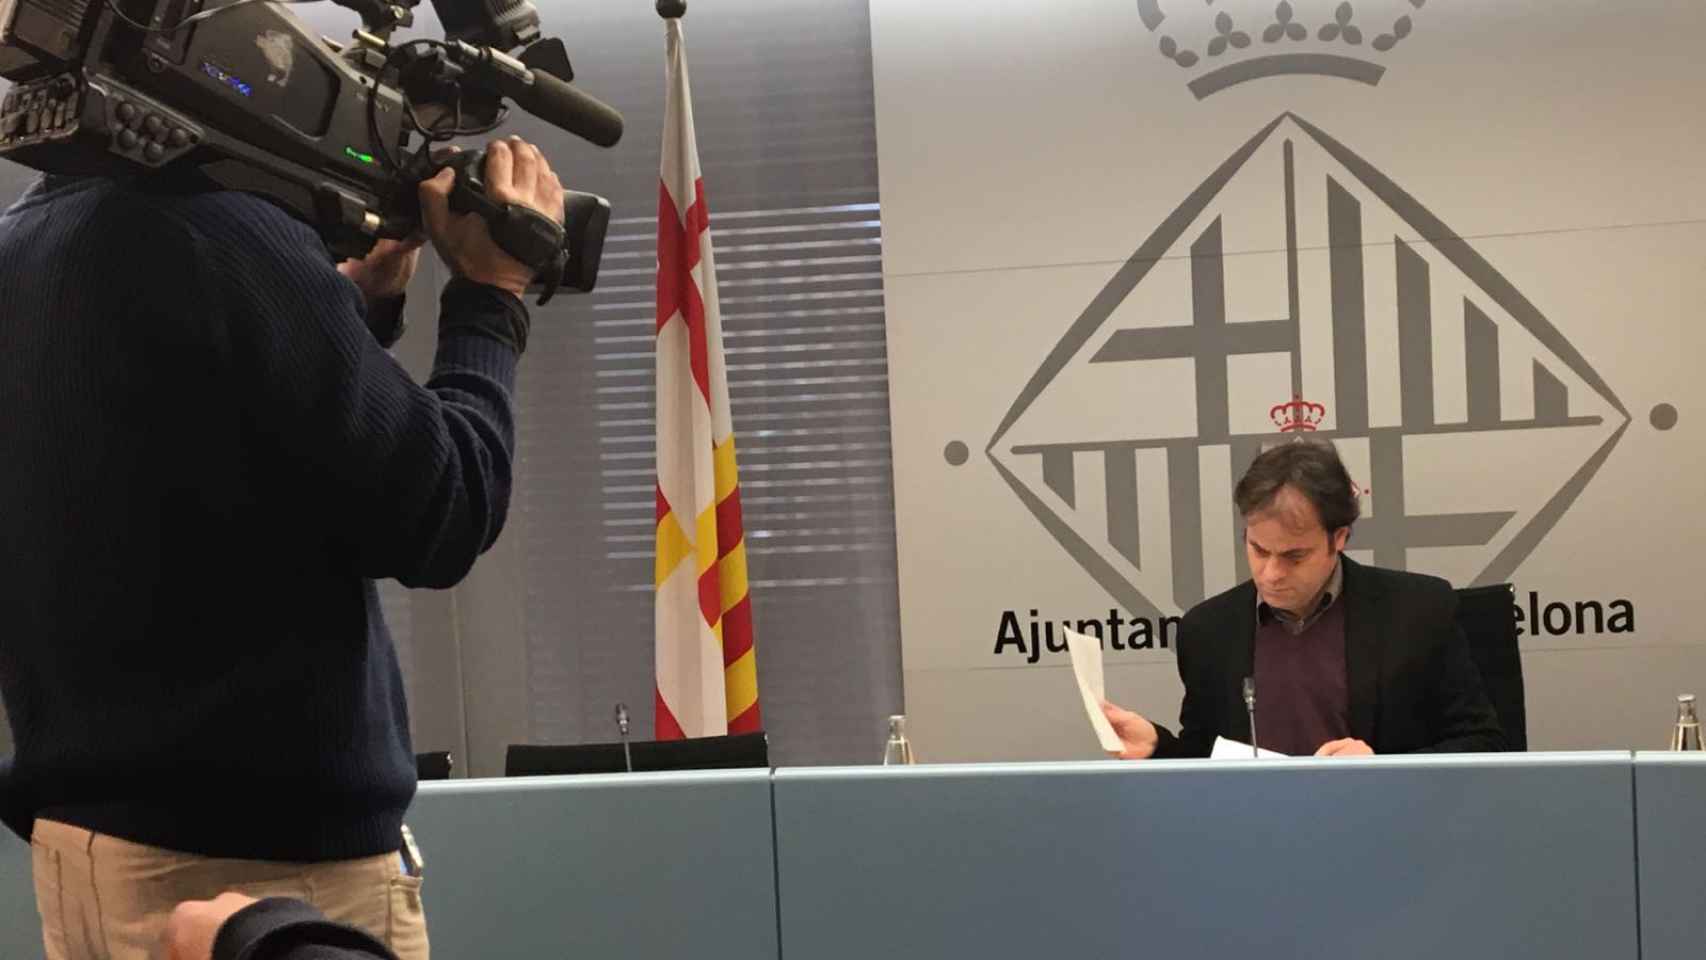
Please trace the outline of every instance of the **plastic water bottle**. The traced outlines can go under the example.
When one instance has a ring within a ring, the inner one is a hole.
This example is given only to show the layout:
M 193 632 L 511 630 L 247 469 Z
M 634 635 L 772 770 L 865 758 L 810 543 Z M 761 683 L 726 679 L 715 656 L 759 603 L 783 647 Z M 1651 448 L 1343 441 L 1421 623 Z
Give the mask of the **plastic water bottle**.
M 1703 749 L 1699 721 L 1696 713 L 1694 694 L 1679 696 L 1676 722 L 1671 736 L 1670 751 L 1698 751 Z
M 911 765 L 915 763 L 915 757 L 910 743 L 906 736 L 904 715 L 891 715 L 888 721 L 889 730 L 883 756 L 883 765 Z

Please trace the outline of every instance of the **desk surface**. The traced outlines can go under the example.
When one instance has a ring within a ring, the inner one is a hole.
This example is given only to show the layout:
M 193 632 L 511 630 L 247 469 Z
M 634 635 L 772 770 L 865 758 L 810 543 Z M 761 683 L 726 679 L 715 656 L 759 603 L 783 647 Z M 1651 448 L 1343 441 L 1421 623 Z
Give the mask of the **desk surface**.
M 632 957 L 749 960 L 778 956 L 769 770 L 740 771 L 447 781 L 423 784 L 408 818 L 427 862 L 424 890 L 434 954 L 440 958 Z
M 1030 958 L 1041 956 L 1209 956 L 1453 958 L 1536 956 L 1600 960 L 1635 957 L 1636 925 L 1629 753 L 1598 754 L 1209 762 L 1047 764 L 779 770 L 774 778 L 783 953 L 823 960 L 889 955 Z
M 769 770 L 746 771 L 450 781 L 423 783 L 407 819 L 427 862 L 424 894 L 434 955 L 447 960 L 494 960 L 555 957 L 627 957 L 760 960 L 778 957 Z M 37 960 L 42 952 L 26 844 L 0 829 L 0 960 Z
M 0 826 L 0 959 L 35 960 L 42 955 L 43 948 L 38 915 L 36 911 L 31 870 L 30 848 L 9 831 Z
M 1706 841 L 1695 814 L 1706 791 L 1706 756 L 1605 753 L 1373 759 L 822 768 L 424 783 L 409 820 L 425 850 L 430 931 L 440 960 L 599 956 L 776 958 L 788 957 L 975 956 L 989 960 L 1077 953 L 1087 956 L 1476 957 L 1633 958 L 1636 954 L 1636 810 L 1640 817 L 1641 931 L 1648 960 L 1698 956 L 1706 929 L 1697 901 Z M 26 845 L 0 834 L 0 959 L 33 960 L 41 955 Z
M 1635 786 L 1639 882 L 1641 894 L 1642 957 L 1647 960 L 1694 960 L 1706 952 L 1706 907 L 1702 907 L 1706 868 L 1706 753 L 1642 753 L 1635 755 Z

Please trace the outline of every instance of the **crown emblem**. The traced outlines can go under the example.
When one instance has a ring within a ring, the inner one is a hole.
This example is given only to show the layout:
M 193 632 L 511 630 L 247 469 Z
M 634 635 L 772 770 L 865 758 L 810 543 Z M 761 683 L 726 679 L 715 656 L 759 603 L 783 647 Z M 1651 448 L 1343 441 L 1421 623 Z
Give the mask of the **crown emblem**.
M 1144 26 L 1158 38 L 1159 54 L 1192 74 L 1187 86 L 1199 100 L 1242 82 L 1275 76 L 1308 74 L 1337 77 L 1377 85 L 1386 69 L 1379 61 L 1414 31 L 1414 15 L 1427 0 L 1240 0 L 1220 0 L 1217 11 L 1206 9 L 1218 0 L 1135 0 Z
M 1327 409 L 1321 404 L 1308 401 L 1295 396 L 1291 401 L 1273 406 L 1269 412 L 1270 418 L 1281 433 L 1312 432 L 1317 430 L 1325 415 Z

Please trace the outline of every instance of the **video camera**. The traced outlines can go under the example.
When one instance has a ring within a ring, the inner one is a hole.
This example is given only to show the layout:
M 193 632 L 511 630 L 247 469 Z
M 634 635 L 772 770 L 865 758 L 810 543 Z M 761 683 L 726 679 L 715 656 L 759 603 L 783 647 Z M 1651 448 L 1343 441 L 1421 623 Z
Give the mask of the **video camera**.
M 563 226 L 528 209 L 495 203 L 484 195 L 478 155 L 452 156 L 436 144 L 493 131 L 507 119 L 507 102 L 600 146 L 613 146 L 623 133 L 620 114 L 567 83 L 574 77 L 562 41 L 541 38 L 538 11 L 529 0 L 432 0 L 446 38 L 390 41 L 397 27 L 412 26 L 414 0 L 332 0 L 358 13 L 363 23 L 348 45 L 317 37 L 282 3 L 308 0 L 0 0 L 0 76 L 15 81 L 0 107 L 0 156 L 49 173 L 129 177 L 190 166 L 221 187 L 263 195 L 315 228 L 337 258 L 365 256 L 379 237 L 403 238 L 420 227 L 417 185 L 448 164 L 458 169 L 452 208 L 483 214 L 500 246 L 534 269 L 546 299 L 559 285 L 590 292 L 596 281 L 610 210 L 606 200 L 584 192 L 566 194 Z

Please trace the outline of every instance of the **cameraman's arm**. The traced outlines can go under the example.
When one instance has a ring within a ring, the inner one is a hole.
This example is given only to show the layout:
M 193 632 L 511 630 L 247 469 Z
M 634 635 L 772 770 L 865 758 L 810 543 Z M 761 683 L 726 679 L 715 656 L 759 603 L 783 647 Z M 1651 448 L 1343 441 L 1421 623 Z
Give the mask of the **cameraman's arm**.
M 392 577 L 409 586 L 445 587 L 458 582 L 503 528 L 510 496 L 514 435 L 512 400 L 516 364 L 528 336 L 528 314 L 519 297 L 531 273 L 496 246 L 479 217 L 451 215 L 446 205 L 452 181 L 443 176 L 421 185 L 423 219 L 437 249 L 459 277 L 444 288 L 434 370 L 423 389 L 367 333 L 360 294 L 326 261 L 324 247 L 308 228 L 252 196 L 226 194 L 204 206 L 199 262 L 212 266 L 214 291 L 222 293 L 229 366 L 253 432 L 267 439 L 310 503 L 328 520 L 326 536 L 368 578 Z M 562 209 L 562 186 L 536 149 L 518 142 L 489 147 L 485 181 L 494 200 L 556 212 Z
M 14 757 L 0 757 L 0 823 L 9 828 L 21 839 L 29 841 L 33 829 L 34 809 L 23 795 L 12 774 Z
M 439 346 L 432 375 L 424 387 L 416 384 L 366 329 L 360 293 L 333 268 L 314 232 L 259 199 L 226 193 L 201 207 L 195 223 L 200 262 L 212 273 L 205 297 L 219 318 L 231 385 L 252 439 L 264 455 L 256 466 L 283 470 L 300 497 L 327 521 L 322 534 L 364 577 L 393 577 L 410 586 L 445 587 L 459 581 L 502 528 L 509 502 L 514 437 L 512 403 L 515 370 L 526 328 L 526 309 L 512 293 L 463 281 L 448 286 L 442 302 Z

